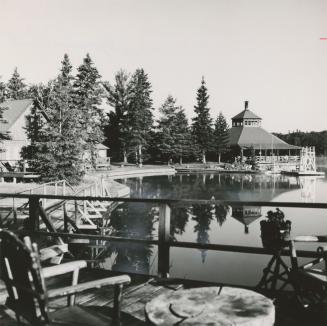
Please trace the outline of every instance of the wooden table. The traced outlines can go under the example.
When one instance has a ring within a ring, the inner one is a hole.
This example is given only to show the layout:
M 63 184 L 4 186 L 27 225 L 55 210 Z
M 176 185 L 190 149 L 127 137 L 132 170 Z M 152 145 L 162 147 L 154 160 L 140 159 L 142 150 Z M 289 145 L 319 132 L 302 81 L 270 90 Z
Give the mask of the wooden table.
M 208 325 L 212 326 L 216 325 L 223 326 L 239 325 L 246 326 L 273 326 L 275 318 L 275 309 L 271 300 L 256 292 L 239 288 L 225 287 L 203 287 L 177 291 L 173 293 L 163 294 L 159 296 L 147 303 L 145 309 L 147 317 L 154 325 L 184 325 Z

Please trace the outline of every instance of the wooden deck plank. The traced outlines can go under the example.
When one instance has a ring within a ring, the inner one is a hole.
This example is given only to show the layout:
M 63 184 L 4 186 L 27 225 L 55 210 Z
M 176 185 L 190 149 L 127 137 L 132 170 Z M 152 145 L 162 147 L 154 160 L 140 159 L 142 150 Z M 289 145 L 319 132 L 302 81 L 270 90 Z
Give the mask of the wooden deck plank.
M 143 276 L 138 279 L 132 274 L 132 283 L 128 286 L 124 287 L 124 298 L 122 308 L 122 315 L 126 317 L 127 322 L 122 321 L 122 325 L 136 326 L 145 325 L 145 320 L 144 307 L 147 302 L 161 294 L 178 291 L 181 285 L 186 288 L 209 285 L 202 282 L 194 282 L 183 280 L 161 280 L 155 281 Z M 306 316 L 301 313 L 298 306 L 292 307 L 292 298 L 286 294 L 281 295 L 282 301 L 277 296 L 276 303 L 276 322 L 275 326 L 312 326 L 310 325 L 321 326 L 326 325 L 326 322 L 321 322 L 316 320 L 315 314 L 308 312 Z M 93 309 L 99 306 L 99 308 L 110 312 L 112 308 L 112 294 L 109 289 L 94 289 L 83 295 L 77 296 L 77 303 L 85 305 Z M 7 295 L 3 284 L 0 280 L 0 326 L 19 326 L 16 322 L 14 313 L 10 310 L 1 308 L 1 304 L 3 305 Z M 112 275 L 118 275 L 107 271 L 89 270 L 81 270 L 81 281 L 87 281 L 91 279 L 100 278 Z M 61 286 L 70 282 L 70 275 L 53 280 L 50 287 L 56 287 Z M 66 297 L 61 300 L 53 300 L 50 305 L 52 308 L 66 306 Z

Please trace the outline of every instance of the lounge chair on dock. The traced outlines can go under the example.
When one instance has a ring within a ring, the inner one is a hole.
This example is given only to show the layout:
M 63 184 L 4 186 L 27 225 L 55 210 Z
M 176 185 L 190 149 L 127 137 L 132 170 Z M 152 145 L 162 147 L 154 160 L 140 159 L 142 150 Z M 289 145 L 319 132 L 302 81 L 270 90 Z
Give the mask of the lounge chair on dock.
M 32 244 L 29 237 L 25 237 L 24 244 L 14 233 L 0 229 L 0 255 L 1 277 L 4 281 L 7 289 L 8 295 L 6 305 L 15 312 L 18 322 L 23 318 L 33 325 L 90 325 L 94 326 L 109 325 L 113 322 L 119 323 L 120 315 L 120 309 L 123 285 L 130 282 L 129 276 L 125 275 L 110 277 L 78 284 L 79 269 L 86 267 L 86 261 L 75 261 L 42 269 L 40 265 L 40 261 L 38 249 L 35 243 Z M 109 285 L 114 286 L 114 306 L 112 318 L 101 314 L 89 308 L 83 308 L 79 306 L 75 306 L 75 295 L 84 291 Z M 47 290 L 44 279 L 72 272 L 72 285 L 51 290 Z M 57 298 L 66 296 L 68 299 L 68 307 L 51 312 L 49 312 L 48 305 L 48 299 Z

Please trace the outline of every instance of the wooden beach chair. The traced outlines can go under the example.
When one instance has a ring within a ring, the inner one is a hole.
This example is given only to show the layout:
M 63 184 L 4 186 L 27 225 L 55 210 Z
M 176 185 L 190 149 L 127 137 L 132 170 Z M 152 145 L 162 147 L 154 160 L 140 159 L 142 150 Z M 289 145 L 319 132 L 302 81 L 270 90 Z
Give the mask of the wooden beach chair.
M 55 266 L 45 268 L 41 268 L 37 245 L 31 242 L 30 237 L 25 237 L 23 243 L 17 236 L 11 232 L 0 229 L 0 255 L 1 277 L 4 281 L 7 289 L 8 295 L 6 305 L 15 312 L 18 322 L 22 317 L 33 325 L 88 325 L 97 326 L 115 324 L 119 324 L 123 285 L 130 282 L 129 276 L 125 275 L 101 279 L 78 284 L 79 269 L 86 267 L 86 261 L 75 261 Z M 113 316 L 111 318 L 93 310 L 74 305 L 75 301 L 75 295 L 83 291 L 110 285 L 114 286 L 114 303 Z M 65 287 L 52 290 L 47 290 L 45 284 L 45 278 L 51 277 L 72 272 L 72 285 Z M 52 312 L 48 311 L 48 300 L 52 298 L 62 297 L 67 296 L 69 306 Z
M 307 242 L 327 243 L 327 236 L 298 236 L 296 237 L 290 238 L 290 255 L 292 267 L 290 273 L 291 281 L 295 289 L 298 300 L 305 307 L 315 304 L 320 304 L 326 302 L 327 296 L 327 246 L 320 246 L 317 248 L 318 256 L 317 258 L 303 265 L 299 265 L 296 249 L 296 243 L 301 242 Z

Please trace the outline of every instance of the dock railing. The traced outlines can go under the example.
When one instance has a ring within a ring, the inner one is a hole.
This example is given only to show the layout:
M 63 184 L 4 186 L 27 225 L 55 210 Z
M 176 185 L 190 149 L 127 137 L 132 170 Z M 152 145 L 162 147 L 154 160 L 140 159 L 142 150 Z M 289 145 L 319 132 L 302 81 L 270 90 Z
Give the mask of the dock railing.
M 78 239 L 101 240 L 111 242 L 125 242 L 142 244 L 147 245 L 158 245 L 158 274 L 162 277 L 168 277 L 169 273 L 169 268 L 170 248 L 173 247 L 199 249 L 257 254 L 261 254 L 270 255 L 274 253 L 270 250 L 265 248 L 235 245 L 187 242 L 183 241 L 174 241 L 170 235 L 171 209 L 171 205 L 187 206 L 192 204 L 209 205 L 228 205 L 232 206 L 237 205 L 270 207 L 299 208 L 327 209 L 327 203 L 310 203 L 286 202 L 240 201 L 207 200 L 171 199 L 155 199 L 110 197 L 92 196 L 76 196 L 28 194 L 16 194 L 0 193 L 0 197 L 5 198 L 24 198 L 28 200 L 29 204 L 29 222 L 30 232 L 42 236 L 66 239 Z M 123 202 L 156 204 L 159 208 L 159 219 L 158 238 L 149 238 L 143 239 L 124 237 L 109 236 L 98 234 L 54 232 L 39 231 L 40 219 L 40 215 L 42 212 L 41 199 L 53 199 L 69 201 L 100 201 Z M 317 257 L 317 252 L 313 251 L 299 250 L 297 256 L 309 258 Z M 281 255 L 289 255 L 289 250 L 282 250 Z
M 270 156 L 272 155 L 269 155 L 265 156 L 256 156 L 255 159 L 257 163 L 269 163 L 267 164 L 274 163 L 299 163 L 300 161 L 300 156 L 296 155 L 297 156 L 285 155 L 276 155 Z

